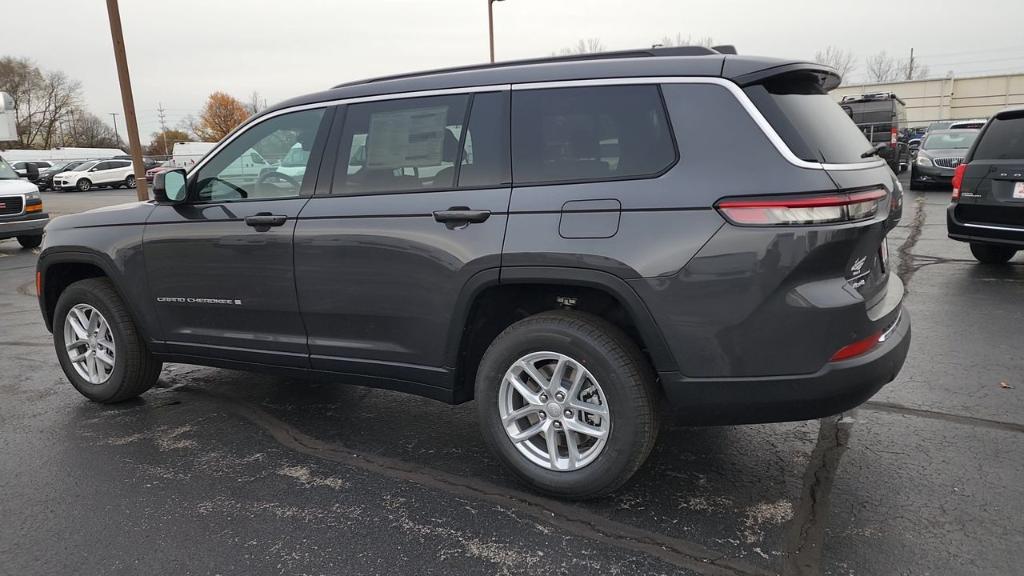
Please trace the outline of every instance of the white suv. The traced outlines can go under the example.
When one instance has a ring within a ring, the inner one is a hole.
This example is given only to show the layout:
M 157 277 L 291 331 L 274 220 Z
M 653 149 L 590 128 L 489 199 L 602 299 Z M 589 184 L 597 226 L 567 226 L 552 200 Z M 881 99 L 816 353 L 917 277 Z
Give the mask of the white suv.
M 135 179 L 132 162 L 128 160 L 99 160 L 90 162 L 77 166 L 74 170 L 57 174 L 53 179 L 53 189 L 58 190 L 76 189 L 84 192 L 96 187 L 116 187 L 124 186 L 131 188 L 135 188 Z

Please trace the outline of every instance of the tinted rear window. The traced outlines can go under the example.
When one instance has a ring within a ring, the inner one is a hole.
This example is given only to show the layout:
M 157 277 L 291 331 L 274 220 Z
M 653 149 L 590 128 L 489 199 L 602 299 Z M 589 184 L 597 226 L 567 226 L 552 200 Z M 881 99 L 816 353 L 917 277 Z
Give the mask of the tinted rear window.
M 513 94 L 513 176 L 516 184 L 595 181 L 650 177 L 658 176 L 676 162 L 676 151 L 658 87 L 653 85 L 545 89 L 518 91 Z
M 1024 159 L 1024 112 L 1011 117 L 997 118 L 992 119 L 988 127 L 984 132 L 973 153 L 972 158 L 973 160 Z
M 796 73 L 770 79 L 761 84 L 744 88 L 750 98 L 795 155 L 806 161 L 832 163 L 848 163 L 871 162 L 876 158 L 861 158 L 862 154 L 871 149 L 871 145 L 845 111 L 826 93 L 815 75 Z

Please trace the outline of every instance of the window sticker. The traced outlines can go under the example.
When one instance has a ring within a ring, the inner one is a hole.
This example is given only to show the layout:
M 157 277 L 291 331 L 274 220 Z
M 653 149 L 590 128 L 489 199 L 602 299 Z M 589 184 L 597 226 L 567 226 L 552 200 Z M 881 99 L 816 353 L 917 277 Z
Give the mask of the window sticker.
M 371 114 L 366 149 L 366 164 L 369 169 L 436 166 L 442 163 L 445 123 L 446 125 L 448 106 L 433 107 Z

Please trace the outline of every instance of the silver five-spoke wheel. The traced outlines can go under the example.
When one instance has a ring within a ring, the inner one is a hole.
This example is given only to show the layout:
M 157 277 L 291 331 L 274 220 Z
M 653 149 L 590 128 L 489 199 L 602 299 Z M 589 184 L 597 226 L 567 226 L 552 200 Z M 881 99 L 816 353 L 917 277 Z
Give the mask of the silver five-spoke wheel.
M 605 446 L 611 429 L 611 421 L 606 398 L 597 380 L 582 364 L 570 357 L 560 353 L 543 351 L 529 354 L 520 358 L 506 371 L 498 393 L 499 413 L 506 433 L 518 451 L 536 465 L 554 471 L 573 471 L 588 465 L 598 458 Z
M 97 309 L 87 304 L 76 304 L 67 313 L 64 323 L 64 340 L 69 360 L 74 369 L 83 379 L 92 384 L 102 384 L 109 379 L 115 365 L 115 345 L 113 333 L 107 321 Z

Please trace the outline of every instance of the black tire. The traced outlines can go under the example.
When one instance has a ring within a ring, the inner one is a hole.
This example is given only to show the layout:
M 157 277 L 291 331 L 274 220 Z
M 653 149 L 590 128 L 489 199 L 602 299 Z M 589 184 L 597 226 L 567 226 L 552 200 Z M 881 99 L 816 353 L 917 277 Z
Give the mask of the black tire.
M 83 178 L 78 180 L 76 184 L 76 189 L 82 192 L 86 192 L 90 191 L 93 185 L 91 181 L 87 178 Z
M 982 264 L 999 265 L 1006 263 L 1016 255 L 1017 249 L 1010 247 L 978 243 L 970 243 L 970 249 L 975 258 Z
M 136 184 L 136 180 L 134 175 L 128 175 L 123 183 L 125 187 L 130 189 L 135 188 Z
M 163 364 L 153 357 L 138 332 L 127 308 L 109 280 L 102 278 L 91 278 L 76 282 L 67 287 L 58 299 L 53 319 L 53 339 L 60 365 L 73 386 L 83 395 L 93 401 L 104 403 L 114 403 L 137 397 L 156 384 Z M 73 367 L 65 344 L 64 323 L 69 312 L 76 304 L 87 304 L 98 310 L 107 321 L 113 334 L 115 348 L 114 367 L 106 381 L 100 384 L 89 383 Z
M 490 449 L 515 475 L 540 492 L 569 499 L 588 499 L 606 495 L 627 482 L 648 457 L 657 437 L 660 415 L 656 402 L 655 373 L 638 347 L 621 329 L 597 316 L 576 311 L 553 311 L 531 316 L 505 329 L 490 345 L 483 356 L 477 374 L 475 389 L 478 415 L 484 438 Z M 604 393 L 611 418 L 607 443 L 594 461 L 574 471 L 550 470 L 532 462 L 517 450 L 502 424 L 498 405 L 500 386 L 508 369 L 526 354 L 542 351 L 564 354 L 584 365 L 599 383 Z
M 30 249 L 40 247 L 42 240 L 42 235 L 25 235 L 23 236 L 18 236 L 17 240 L 22 247 L 26 249 Z

